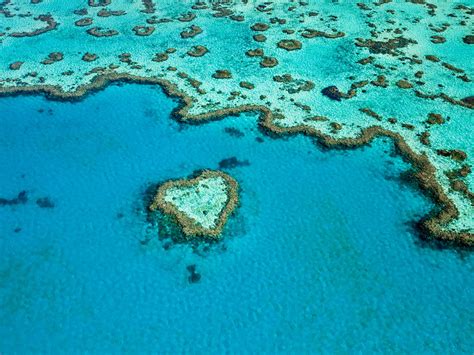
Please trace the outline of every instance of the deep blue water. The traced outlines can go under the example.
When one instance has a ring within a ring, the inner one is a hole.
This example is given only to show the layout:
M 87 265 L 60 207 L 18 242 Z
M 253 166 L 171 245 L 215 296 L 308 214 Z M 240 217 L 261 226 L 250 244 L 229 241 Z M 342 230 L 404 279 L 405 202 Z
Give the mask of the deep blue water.
M 113 86 L 78 103 L 50 102 L 41 97 L 0 98 L 0 197 L 11 199 L 26 189 L 28 202 L 0 208 L 0 352 L 144 351 L 209 353 L 260 352 L 472 352 L 474 347 L 473 276 L 473 255 L 424 247 L 410 226 L 433 207 L 430 202 L 398 177 L 409 166 L 390 154 L 394 148 L 389 140 L 378 140 L 369 147 L 350 151 L 321 151 L 309 137 L 271 139 L 257 130 L 257 115 L 249 114 L 195 126 L 181 125 L 169 117 L 177 103 L 166 97 L 159 88 L 130 85 L 122 87 Z M 200 254 L 184 243 L 166 250 L 155 226 L 149 223 L 143 204 L 147 188 L 165 179 L 185 177 L 200 168 L 218 169 L 220 160 L 233 157 L 250 163 L 227 170 L 241 185 L 241 205 L 228 224 L 221 242 Z M 202 280 L 189 284 L 187 266 L 195 263 Z M 39 207 L 36 199 L 47 197 L 54 207 Z M 228 127 L 238 128 L 242 134 L 229 134 Z

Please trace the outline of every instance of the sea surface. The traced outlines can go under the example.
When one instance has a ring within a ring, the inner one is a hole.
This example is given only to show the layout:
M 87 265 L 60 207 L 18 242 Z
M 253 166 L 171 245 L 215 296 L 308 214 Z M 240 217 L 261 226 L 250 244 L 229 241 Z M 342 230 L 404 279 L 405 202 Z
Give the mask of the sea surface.
M 0 353 L 59 352 L 99 352 L 224 353 L 256 352 L 277 353 L 354 353 L 359 352 L 472 353 L 474 346 L 474 259 L 472 254 L 453 249 L 438 249 L 420 239 L 412 225 L 433 208 L 432 202 L 400 176 L 410 167 L 395 153 L 391 141 L 383 138 L 356 150 L 324 150 L 308 137 L 270 138 L 258 130 L 258 114 L 245 114 L 199 125 L 180 124 L 170 115 L 179 103 L 167 97 L 158 86 L 115 85 L 75 103 L 49 101 L 39 95 L 0 98 L 0 198 L 6 199 L 0 207 Z M 240 205 L 228 222 L 220 243 L 202 246 L 171 243 L 146 212 L 146 200 L 158 182 L 188 176 L 198 169 L 222 169 L 236 179 L 240 186 Z M 188 267 L 193 264 L 201 277 L 198 282 L 190 283 Z M 236 166 L 219 166 L 220 161 L 234 157 L 241 163 Z

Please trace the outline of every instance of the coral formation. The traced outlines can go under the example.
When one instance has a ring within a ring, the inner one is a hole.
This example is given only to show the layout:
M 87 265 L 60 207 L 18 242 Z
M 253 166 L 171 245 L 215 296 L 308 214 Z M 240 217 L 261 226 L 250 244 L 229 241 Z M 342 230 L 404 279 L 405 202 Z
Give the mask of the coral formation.
M 160 185 L 154 198 L 149 208 L 152 211 L 159 209 L 164 213 L 174 217 L 184 233 L 188 237 L 201 236 L 199 237 L 218 238 L 221 234 L 222 230 L 228 218 L 238 204 L 238 184 L 232 177 L 220 171 L 205 170 L 195 177 L 190 179 L 172 180 Z

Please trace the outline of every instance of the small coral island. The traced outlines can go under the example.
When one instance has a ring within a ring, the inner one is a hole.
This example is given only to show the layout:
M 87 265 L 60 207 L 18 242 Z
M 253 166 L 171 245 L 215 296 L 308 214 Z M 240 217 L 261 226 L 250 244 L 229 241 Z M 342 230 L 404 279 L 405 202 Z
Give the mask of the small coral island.
M 152 211 L 159 210 L 168 215 L 174 218 L 181 228 L 187 238 L 191 238 L 197 236 L 218 239 L 228 218 L 238 204 L 238 183 L 230 176 L 220 171 L 206 170 L 193 178 L 189 179 L 170 180 L 160 185 L 154 198 L 149 208 Z

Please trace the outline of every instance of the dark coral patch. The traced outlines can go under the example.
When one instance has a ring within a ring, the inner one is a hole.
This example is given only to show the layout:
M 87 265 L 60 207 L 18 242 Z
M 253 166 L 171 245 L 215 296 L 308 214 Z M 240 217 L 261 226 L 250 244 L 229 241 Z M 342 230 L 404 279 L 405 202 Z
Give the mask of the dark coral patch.
M 468 35 L 464 37 L 463 38 L 463 42 L 466 44 L 474 44 L 474 35 Z
M 255 88 L 255 85 L 251 83 L 246 81 L 243 81 L 239 83 L 239 86 L 243 88 L 251 90 Z
M 207 48 L 207 47 L 201 45 L 197 45 L 195 46 L 194 46 L 189 50 L 187 52 L 188 55 L 194 57 L 201 57 L 210 51 Z
M 253 38 L 256 42 L 264 42 L 268 39 L 267 38 L 265 35 L 261 34 L 256 34 L 258 35 L 254 35 Z
M 45 65 L 53 64 L 54 63 L 63 60 L 64 56 L 62 52 L 51 52 L 53 53 L 49 53 L 47 58 L 44 59 L 41 63 Z
M 79 27 L 83 27 L 91 25 L 93 23 L 93 19 L 89 17 L 85 17 L 87 18 L 78 19 L 80 20 L 75 21 L 75 25 Z
M 94 61 L 99 57 L 96 54 L 87 52 L 83 55 L 82 60 L 86 62 L 90 62 Z
M 322 94 L 332 100 L 337 101 L 341 101 L 343 97 L 343 93 L 335 86 L 330 86 L 323 88 L 321 91 Z
M 246 56 L 252 57 L 263 56 L 264 54 L 264 53 L 263 49 L 259 48 L 255 49 L 252 49 L 245 52 Z
M 370 53 L 377 54 L 387 54 L 395 56 L 401 54 L 400 49 L 404 48 L 411 44 L 416 44 L 417 42 L 413 40 L 402 37 L 395 37 L 397 38 L 390 39 L 386 41 L 375 41 L 371 39 L 366 40 L 359 38 L 356 39 L 356 46 L 361 47 L 365 47 L 369 49 Z
M 155 31 L 155 27 L 151 26 L 134 26 L 132 30 L 134 31 L 135 35 L 140 36 L 148 36 L 152 34 Z
M 402 89 L 408 89 L 414 87 L 412 86 L 414 85 L 409 82 L 405 80 L 400 80 L 396 82 L 397 87 L 398 87 Z
M 0 197 L 0 206 L 12 206 L 22 204 L 26 204 L 28 200 L 27 192 L 25 191 L 21 191 L 17 196 L 17 197 L 11 199 L 3 198 Z
M 221 160 L 219 163 L 219 169 L 235 169 L 233 168 L 240 167 L 249 166 L 250 164 L 248 160 L 239 160 L 235 157 L 231 157 Z
M 345 36 L 345 32 L 338 32 L 330 33 L 316 30 L 312 29 L 305 29 L 303 33 L 302 32 L 302 37 L 310 39 L 311 38 L 321 37 L 325 38 L 332 39 L 343 37 Z
M 302 48 L 302 45 L 300 41 L 292 39 L 286 39 L 278 42 L 277 45 L 280 48 L 290 51 L 298 50 Z
M 55 206 L 54 202 L 52 201 L 47 197 L 42 197 L 44 198 L 39 198 L 36 200 L 36 204 L 41 208 L 54 208 Z
M 244 133 L 238 129 L 234 127 L 227 127 L 224 129 L 225 133 L 226 133 L 233 137 L 237 138 L 241 138 L 244 137 Z
M 201 278 L 201 274 L 199 274 L 196 270 L 196 265 L 194 264 L 190 265 L 188 265 L 187 268 L 186 268 L 190 275 L 188 277 L 188 282 L 191 283 L 195 283 L 199 282 Z
M 100 27 L 95 27 L 88 29 L 86 32 L 91 35 L 98 38 L 103 37 L 111 37 L 117 35 L 118 35 L 119 32 L 113 29 L 111 29 L 107 30 Z
M 275 67 L 279 63 L 277 59 L 273 57 L 270 57 L 266 56 L 264 57 L 263 57 L 260 63 L 260 66 L 266 68 L 270 68 Z
M 14 32 L 9 35 L 12 37 L 17 37 L 15 38 L 26 37 L 32 37 L 37 36 L 50 31 L 56 29 L 59 24 L 54 19 L 51 15 L 47 14 L 48 15 L 38 15 L 40 16 L 34 18 L 34 21 L 35 20 L 47 23 L 45 27 L 28 32 Z M 1 10 L 1 5 L 0 8 Z
M 17 61 L 15 62 L 14 62 L 9 65 L 9 69 L 12 70 L 19 70 L 24 63 L 25 62 Z
M 226 70 L 216 70 L 212 77 L 216 79 L 228 79 L 232 78 L 232 75 L 230 71 Z
M 168 60 L 169 56 L 167 53 L 156 53 L 152 61 L 157 62 L 163 62 L 167 60 Z
M 269 27 L 270 26 L 264 23 L 256 23 L 250 27 L 254 31 L 264 31 L 268 30 Z
M 192 25 L 187 29 L 181 32 L 180 35 L 183 39 L 191 38 L 194 37 L 203 32 L 202 28 L 198 27 L 200 26 Z
M 197 14 L 190 12 L 187 13 L 181 14 L 177 19 L 182 22 L 189 22 L 195 19 Z

